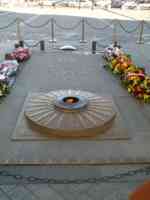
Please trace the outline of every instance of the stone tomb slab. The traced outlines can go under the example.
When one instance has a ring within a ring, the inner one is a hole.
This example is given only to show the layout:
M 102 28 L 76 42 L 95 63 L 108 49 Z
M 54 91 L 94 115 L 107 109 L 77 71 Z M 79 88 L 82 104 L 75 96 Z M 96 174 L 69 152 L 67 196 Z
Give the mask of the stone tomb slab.
M 86 140 L 91 141 L 110 140 L 126 140 L 130 139 L 129 130 L 128 130 L 125 128 L 121 114 L 115 105 L 114 103 L 114 106 L 116 113 L 117 113 L 116 118 L 111 127 L 108 129 L 103 133 L 93 137 L 83 137 L 75 138 L 69 137 L 61 138 L 59 137 L 48 133 L 47 130 L 41 128 L 27 119 L 24 113 L 25 110 L 29 100 L 35 95 L 41 94 L 43 93 L 31 93 L 26 97 L 25 102 L 19 115 L 17 123 L 14 131 L 13 132 L 11 139 L 14 141 L 24 141 L 29 140 L 33 141 L 56 140 Z M 112 100 L 112 96 L 107 98 L 111 98 Z

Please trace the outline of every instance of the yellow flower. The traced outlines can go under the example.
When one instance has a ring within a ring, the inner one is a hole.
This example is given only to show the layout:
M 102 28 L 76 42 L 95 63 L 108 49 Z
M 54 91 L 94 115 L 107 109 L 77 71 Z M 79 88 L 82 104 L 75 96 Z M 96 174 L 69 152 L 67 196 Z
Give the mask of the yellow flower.
M 144 100 L 148 100 L 150 97 L 150 95 L 146 94 L 144 94 Z

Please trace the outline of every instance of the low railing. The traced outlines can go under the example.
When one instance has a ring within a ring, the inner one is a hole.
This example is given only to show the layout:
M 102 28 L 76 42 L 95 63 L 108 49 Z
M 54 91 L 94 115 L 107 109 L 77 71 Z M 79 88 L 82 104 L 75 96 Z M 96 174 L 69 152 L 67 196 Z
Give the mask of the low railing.
M 141 21 L 137 21 L 134 27 L 130 29 L 126 27 L 126 25 L 120 20 L 116 19 L 112 20 L 108 23 L 107 24 L 103 23 L 103 26 L 96 25 L 96 26 L 87 18 L 83 18 L 79 19 L 76 23 L 70 26 L 64 26 L 58 23 L 56 19 L 52 17 L 47 20 L 43 23 L 39 25 L 35 25 L 28 23 L 22 19 L 21 18 L 17 18 L 15 19 L 11 22 L 4 26 L 0 27 L 0 31 L 4 31 L 8 28 L 12 26 L 16 26 L 16 39 L 20 44 L 20 41 L 24 41 L 24 43 L 27 46 L 33 47 L 44 43 L 38 41 L 36 44 L 32 45 L 27 44 L 24 40 L 22 33 L 22 25 L 29 27 L 33 29 L 39 29 L 49 26 L 50 34 L 50 38 L 49 42 L 52 43 L 56 43 L 57 41 L 55 30 L 56 28 L 60 30 L 66 31 L 73 31 L 78 28 L 81 30 L 80 35 L 80 43 L 85 43 L 87 42 L 87 38 L 86 32 L 87 34 L 87 29 L 91 29 L 97 32 L 98 31 L 102 32 L 103 31 L 108 30 L 106 29 L 111 28 L 111 33 L 109 30 L 109 35 L 112 39 L 112 43 L 118 42 L 119 29 L 128 34 L 135 36 L 135 32 L 136 33 L 137 41 L 135 41 L 139 44 L 143 44 L 144 42 L 144 30 L 145 28 L 150 29 L 150 23 L 147 22 L 143 20 Z M 45 39 L 41 38 L 41 41 Z

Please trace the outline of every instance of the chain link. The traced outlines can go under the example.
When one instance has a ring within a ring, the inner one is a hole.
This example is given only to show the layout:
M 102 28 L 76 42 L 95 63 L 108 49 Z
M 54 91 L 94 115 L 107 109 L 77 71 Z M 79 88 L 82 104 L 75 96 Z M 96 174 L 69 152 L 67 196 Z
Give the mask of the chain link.
M 93 26 L 87 19 L 85 21 L 88 26 L 93 29 L 98 30 L 104 30 L 110 27 L 111 27 L 112 22 L 109 23 L 111 24 L 108 24 L 103 27 L 97 27 Z
M 125 32 L 129 34 L 134 32 L 137 31 L 140 25 L 140 23 L 138 23 L 138 24 L 135 28 L 131 30 L 127 30 L 126 27 L 123 26 L 119 20 L 118 22 L 120 26 Z
M 18 181 L 18 180 L 24 183 L 38 184 L 39 183 L 56 184 L 88 184 L 86 183 L 96 184 L 104 182 L 109 183 L 109 182 L 120 181 L 124 178 L 127 178 L 135 176 L 140 174 L 147 175 L 145 176 L 150 175 L 150 166 L 144 168 L 140 168 L 136 170 L 131 170 L 123 173 L 112 175 L 114 176 L 105 176 L 97 178 L 75 179 L 63 179 L 45 178 L 40 178 L 32 176 L 25 176 L 17 174 L 13 174 L 6 171 L 5 170 L 1 171 L 0 172 L 0 177 L 10 177 Z
M 57 27 L 64 30 L 71 30 L 76 29 L 79 25 L 80 27 L 80 25 L 82 21 L 83 20 L 78 21 L 76 24 L 71 27 L 64 27 L 57 23 L 55 19 L 54 18 L 54 22 Z
M 9 23 L 9 24 L 2 27 L 0 27 L 0 30 L 6 29 L 13 25 L 17 22 L 17 17 L 16 19 Z
M 50 19 L 49 19 L 44 23 L 40 25 L 32 25 L 28 23 L 21 19 L 19 20 L 25 25 L 31 28 L 41 28 L 49 24 L 50 23 Z

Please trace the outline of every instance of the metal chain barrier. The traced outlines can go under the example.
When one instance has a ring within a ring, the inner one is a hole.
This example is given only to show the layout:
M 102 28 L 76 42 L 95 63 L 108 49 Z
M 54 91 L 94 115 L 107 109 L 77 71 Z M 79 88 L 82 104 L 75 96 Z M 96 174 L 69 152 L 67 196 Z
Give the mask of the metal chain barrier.
M 44 23 L 40 25 L 32 25 L 26 22 L 22 19 L 19 20 L 25 25 L 31 28 L 41 28 L 49 24 L 50 23 L 50 19 L 49 19 Z
M 135 32 L 139 29 L 140 25 L 140 23 L 138 23 L 138 24 L 134 29 L 128 30 L 127 29 L 124 25 L 123 26 L 119 20 L 118 23 L 123 30 L 127 33 L 129 34 Z
M 3 30 L 15 24 L 17 24 L 17 28 L 16 32 L 17 40 L 19 41 L 23 40 L 23 39 L 21 35 L 21 23 L 31 28 L 42 28 L 47 25 L 50 24 L 51 24 L 51 29 L 50 27 L 51 33 L 51 37 L 50 42 L 54 43 L 55 41 L 56 43 L 55 34 L 55 26 L 59 28 L 67 31 L 76 29 L 77 27 L 81 25 L 81 38 L 80 43 L 86 43 L 85 36 L 86 38 L 86 32 L 85 30 L 87 25 L 91 28 L 95 30 L 104 30 L 108 28 L 113 26 L 113 30 L 112 39 L 113 43 L 117 41 L 118 39 L 118 32 L 117 27 L 120 26 L 125 32 L 129 34 L 134 32 L 138 30 L 139 28 L 139 37 L 137 43 L 139 44 L 143 44 L 144 42 L 143 34 L 144 30 L 144 26 L 146 23 L 146 25 L 150 30 L 150 24 L 142 20 L 142 21 L 138 23 L 136 27 L 131 30 L 129 30 L 118 20 L 113 20 L 108 24 L 107 24 L 103 27 L 96 27 L 85 18 L 83 18 L 77 22 L 77 23 L 70 27 L 65 27 L 57 23 L 57 21 L 53 18 L 48 19 L 47 21 L 42 24 L 38 25 L 32 25 L 26 22 L 22 19 L 21 18 L 17 18 L 8 24 L 2 27 L 0 27 L 0 30 Z M 37 46 L 39 42 L 33 45 L 25 44 L 29 47 L 35 47 Z
M 16 19 L 9 23 L 9 24 L 2 27 L 0 27 L 0 30 L 6 29 L 13 25 L 17 22 L 18 19 L 16 17 Z
M 108 24 L 103 27 L 97 27 L 93 25 L 86 19 L 86 21 L 85 21 L 88 26 L 92 29 L 99 30 L 104 30 L 110 27 L 111 27 L 112 22 L 109 23 L 111 24 Z
M 65 27 L 57 23 L 55 19 L 54 18 L 54 22 L 57 27 L 64 30 L 73 30 L 77 28 L 78 28 L 79 25 L 80 27 L 81 21 L 81 20 L 71 27 Z
M 9 172 L 4 170 L 0 171 L 0 177 L 5 177 L 12 178 L 17 181 L 19 181 L 25 184 L 37 184 L 41 183 L 52 184 L 85 184 L 89 183 L 94 184 L 105 183 L 103 182 L 107 183 L 121 181 L 125 178 L 133 177 L 137 175 L 143 175 L 147 176 L 150 175 L 150 166 L 147 167 L 143 168 L 141 168 L 136 170 L 130 171 L 132 170 L 123 173 L 117 174 L 110 176 L 106 176 L 93 178 L 77 179 L 64 179 L 46 178 L 41 178 L 33 176 L 26 176 L 18 174 L 14 174 L 10 173 Z
M 40 43 L 40 41 L 36 42 L 35 44 L 31 45 L 24 41 L 24 45 L 25 43 L 26 47 L 31 48 L 37 47 Z

